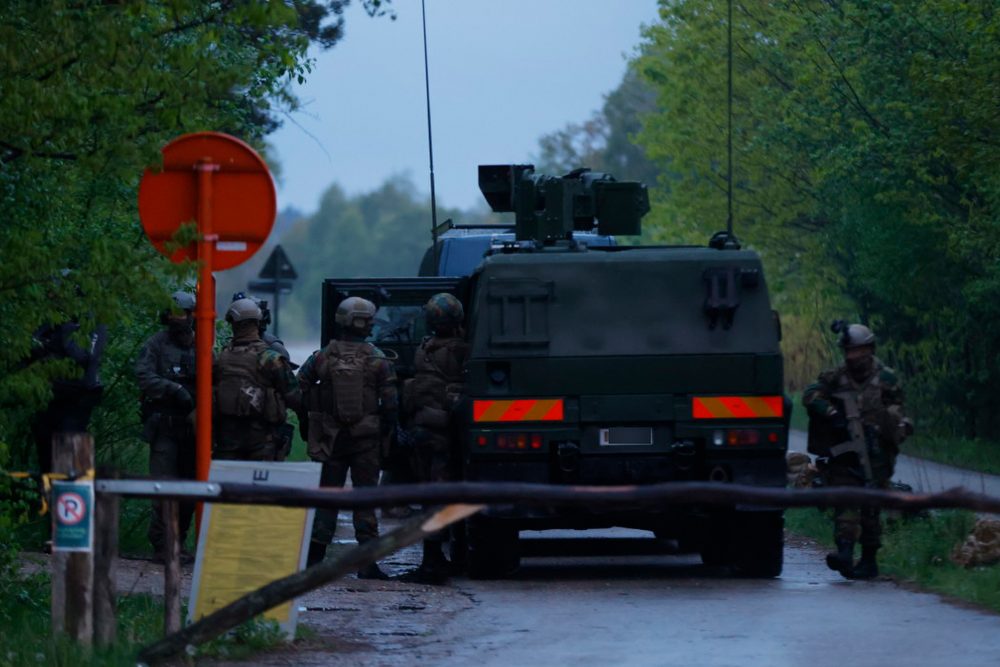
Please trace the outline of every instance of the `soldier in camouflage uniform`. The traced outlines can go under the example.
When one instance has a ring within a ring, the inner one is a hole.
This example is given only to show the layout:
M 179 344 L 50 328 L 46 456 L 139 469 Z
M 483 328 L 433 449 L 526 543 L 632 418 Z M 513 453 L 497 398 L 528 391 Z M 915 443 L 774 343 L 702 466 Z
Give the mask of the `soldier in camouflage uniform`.
M 451 294 L 440 293 L 431 297 L 424 307 L 428 330 L 433 334 L 423 340 L 414 357 L 414 377 L 405 382 L 403 398 L 403 412 L 413 450 L 413 467 L 419 482 L 442 482 L 455 479 L 456 441 L 453 411 L 461 399 L 464 389 L 464 367 L 469 355 L 469 346 L 464 339 L 463 325 L 464 313 L 461 302 Z M 425 583 L 442 583 L 447 577 L 450 565 L 443 553 L 444 533 L 440 532 L 424 540 L 422 562 L 417 569 L 404 575 L 403 579 Z
M 232 326 L 233 336 L 231 342 L 218 354 L 213 372 L 214 439 L 213 458 L 264 461 L 284 460 L 291 446 L 292 428 L 286 422 L 286 408 L 298 410 L 301 396 L 296 378 L 287 360 L 261 340 L 259 329 L 262 311 L 254 300 L 245 298 L 233 301 L 226 313 L 226 320 Z
M 892 476 L 900 445 L 912 432 L 912 422 L 905 416 L 903 391 L 895 373 L 874 356 L 876 339 L 871 330 L 860 324 L 847 325 L 840 321 L 834 323 L 834 331 L 838 332 L 845 359 L 837 368 L 822 372 L 816 382 L 805 389 L 802 401 L 810 417 L 809 436 L 809 452 L 815 455 L 824 483 L 831 486 L 867 486 L 873 488 L 886 488 Z M 881 543 L 880 510 L 876 507 L 837 507 L 834 514 L 834 536 L 838 551 L 827 556 L 827 565 L 847 578 L 868 579 L 878 576 L 876 555 Z M 864 443 L 853 443 L 849 429 L 847 400 L 856 405 L 862 427 L 858 432 L 864 434 Z M 870 477 L 856 451 L 842 451 L 852 447 L 865 446 L 869 461 Z M 861 542 L 862 554 L 857 564 L 852 560 L 856 541 Z
M 176 291 L 173 295 L 174 307 L 160 316 L 165 329 L 153 335 L 142 347 L 135 366 L 136 379 L 141 393 L 144 439 L 150 444 L 149 473 L 154 477 L 194 479 L 196 475 L 196 446 L 192 415 L 195 395 L 195 338 L 193 326 L 194 294 Z M 148 536 L 157 558 L 162 558 L 165 546 L 165 530 L 159 501 L 153 501 Z M 181 502 L 179 509 L 179 533 L 183 545 L 196 504 Z
M 308 451 L 311 459 L 322 462 L 321 486 L 343 487 L 349 470 L 353 486 L 376 486 L 378 482 L 382 439 L 395 429 L 398 411 L 395 369 L 383 352 L 364 340 L 371 334 L 376 305 L 360 297 L 348 297 L 338 307 L 334 318 L 339 330 L 339 338 L 333 340 L 323 349 L 312 354 L 299 370 L 298 377 L 304 405 L 308 413 Z M 337 522 L 337 511 L 320 509 L 316 513 L 308 564 L 320 563 L 335 533 Z M 353 521 L 357 542 L 362 543 L 378 537 L 378 524 L 374 510 L 354 510 Z M 359 578 L 388 578 L 375 562 L 358 573 Z
M 300 366 L 290 360 L 290 355 L 282 340 L 267 330 L 271 321 L 270 312 L 268 309 L 268 302 L 254 297 L 247 297 L 244 292 L 234 292 L 232 300 L 234 302 L 241 299 L 250 299 L 257 305 L 261 312 L 261 317 L 258 323 L 259 337 L 269 348 L 276 352 L 286 360 L 293 371 Z

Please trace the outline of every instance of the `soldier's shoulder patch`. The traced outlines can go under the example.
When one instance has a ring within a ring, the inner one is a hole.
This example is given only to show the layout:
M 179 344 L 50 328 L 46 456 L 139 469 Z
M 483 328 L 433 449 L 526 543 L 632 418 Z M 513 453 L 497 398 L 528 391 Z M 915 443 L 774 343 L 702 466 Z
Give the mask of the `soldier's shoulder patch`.
M 265 367 L 272 366 L 276 366 L 284 362 L 284 357 L 278 352 L 269 348 L 265 348 L 260 354 L 258 358 L 260 366 Z

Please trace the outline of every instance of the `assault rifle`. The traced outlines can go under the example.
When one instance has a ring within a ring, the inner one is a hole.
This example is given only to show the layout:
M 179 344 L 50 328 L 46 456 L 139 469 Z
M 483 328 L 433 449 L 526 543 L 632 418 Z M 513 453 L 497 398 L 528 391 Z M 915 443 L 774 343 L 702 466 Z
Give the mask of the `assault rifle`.
M 861 416 L 857 401 L 856 393 L 852 391 L 837 392 L 833 396 L 841 402 L 844 409 L 849 440 L 830 447 L 830 455 L 835 457 L 852 452 L 856 453 L 861 464 L 865 480 L 865 486 L 872 486 L 874 481 L 871 463 L 868 439 L 865 428 L 861 420 Z

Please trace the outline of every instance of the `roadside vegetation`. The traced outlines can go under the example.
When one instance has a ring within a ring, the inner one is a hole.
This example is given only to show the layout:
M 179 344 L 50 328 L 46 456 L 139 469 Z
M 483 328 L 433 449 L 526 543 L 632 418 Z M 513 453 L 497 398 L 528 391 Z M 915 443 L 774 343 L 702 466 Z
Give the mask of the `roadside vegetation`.
M 967 568 L 961 567 L 950 560 L 951 551 L 964 541 L 975 523 L 975 514 L 963 511 L 933 511 L 913 516 L 900 516 L 894 513 L 883 513 L 884 526 L 883 547 L 879 553 L 880 572 L 898 582 L 913 585 L 948 597 L 982 606 L 1000 613 L 1000 564 Z M 786 511 L 786 527 L 788 531 L 816 540 L 825 548 L 833 549 L 832 529 L 832 511 L 812 508 L 799 508 Z

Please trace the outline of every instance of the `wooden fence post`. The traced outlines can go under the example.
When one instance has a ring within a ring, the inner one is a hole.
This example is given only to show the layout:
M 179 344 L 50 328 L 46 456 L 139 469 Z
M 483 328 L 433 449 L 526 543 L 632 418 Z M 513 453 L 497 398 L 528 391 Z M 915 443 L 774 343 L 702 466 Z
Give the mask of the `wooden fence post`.
M 119 495 L 111 493 L 97 493 L 96 498 L 93 609 L 94 607 L 94 641 L 97 646 L 109 646 L 115 643 L 117 631 L 116 604 L 116 573 L 118 553 L 119 515 Z M 117 477 L 117 471 L 110 469 L 99 471 L 99 477 L 104 479 Z
M 74 641 L 90 646 L 93 634 L 92 600 L 93 594 L 93 569 L 94 561 L 92 552 L 56 552 L 52 556 L 52 580 L 51 623 L 54 634 L 67 633 Z M 53 472 L 65 474 L 71 477 L 82 476 L 94 467 L 93 437 L 86 433 L 60 433 L 53 434 Z
M 181 630 L 181 583 L 180 560 L 179 511 L 179 503 L 175 498 L 161 502 L 164 523 L 166 528 L 165 535 L 164 568 L 164 594 L 165 616 L 164 620 L 165 634 L 169 636 Z

